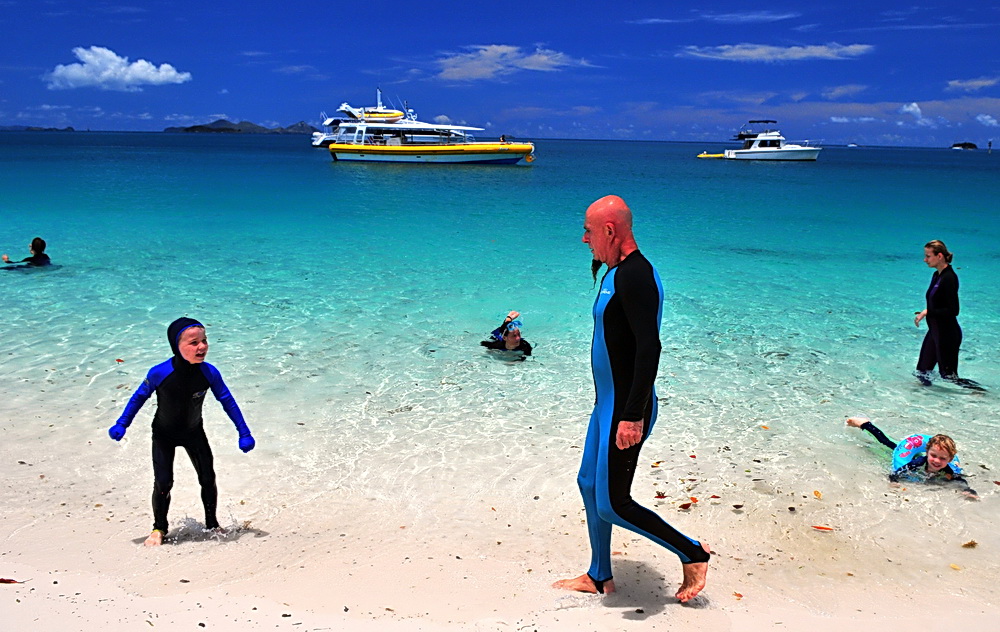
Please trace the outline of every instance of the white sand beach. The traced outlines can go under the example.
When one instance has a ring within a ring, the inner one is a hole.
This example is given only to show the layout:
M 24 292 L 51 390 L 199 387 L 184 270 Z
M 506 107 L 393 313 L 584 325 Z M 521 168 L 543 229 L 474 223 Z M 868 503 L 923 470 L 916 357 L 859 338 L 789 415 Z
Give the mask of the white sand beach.
M 969 503 L 949 494 L 932 494 L 936 509 L 908 490 L 891 491 L 875 476 L 863 483 L 879 490 L 886 500 L 870 504 L 876 515 L 850 520 L 863 507 L 832 487 L 819 499 L 801 489 L 763 489 L 766 484 L 719 470 L 702 480 L 690 456 L 652 440 L 645 453 L 665 460 L 637 477 L 634 493 L 686 532 L 714 546 L 707 591 L 689 606 L 673 599 L 681 574 L 676 558 L 628 532 L 615 530 L 617 594 L 604 597 L 561 593 L 549 587 L 554 580 L 583 572 L 589 556 L 574 477 L 579 450 L 567 444 L 552 461 L 551 471 L 510 463 L 504 477 L 481 480 L 475 467 L 459 473 L 424 471 L 380 495 L 331 490 L 303 493 L 310 475 L 292 466 L 285 478 L 264 478 L 254 463 L 279 457 L 266 444 L 248 456 L 230 448 L 232 428 L 210 426 L 220 477 L 220 520 L 232 530 L 223 537 L 202 534 L 197 482 L 184 456 L 177 457 L 171 542 L 155 550 L 141 546 L 149 525 L 148 428 L 133 427 L 122 446 L 106 439 L 95 414 L 93 438 L 74 445 L 55 420 L 21 410 L 2 419 L 0 518 L 0 576 L 24 583 L 0 586 L 0 622 L 10 631 L 125 630 L 510 630 L 811 630 L 871 629 L 874 625 L 921 626 L 926 617 L 946 618 L 950 628 L 988 630 L 1000 613 L 996 597 L 996 530 L 951 532 L 948 520 L 902 534 L 891 514 L 913 503 L 919 518 L 967 508 L 988 515 L 996 496 L 989 489 L 981 503 Z M 701 498 L 687 511 L 677 509 L 684 493 Z M 833 524 L 829 533 L 812 529 L 813 524 Z M 973 538 L 980 542 L 975 549 L 961 546 Z

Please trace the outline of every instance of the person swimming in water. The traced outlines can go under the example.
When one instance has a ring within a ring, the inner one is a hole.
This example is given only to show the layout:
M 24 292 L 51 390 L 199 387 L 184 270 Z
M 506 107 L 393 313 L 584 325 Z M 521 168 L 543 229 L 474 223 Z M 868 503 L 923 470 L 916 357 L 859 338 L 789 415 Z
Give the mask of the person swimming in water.
M 532 345 L 521 337 L 522 322 L 516 319 L 521 315 L 517 310 L 511 310 L 499 327 L 492 331 L 489 340 L 481 341 L 481 345 L 492 350 L 515 352 L 519 352 L 522 360 L 532 354 Z
M 851 417 L 846 420 L 846 425 L 867 431 L 881 443 L 893 451 L 893 468 L 888 479 L 893 483 L 914 479 L 924 480 L 941 479 L 960 485 L 962 494 L 973 500 L 978 500 L 978 495 L 968 484 L 958 463 L 956 445 L 953 439 L 943 433 L 932 436 L 918 434 L 912 435 L 898 443 L 890 439 L 866 417 Z
M 168 531 L 167 519 L 173 482 L 173 464 L 176 447 L 183 447 L 188 454 L 197 473 L 205 512 L 205 529 L 221 530 L 216 514 L 218 496 L 212 451 L 203 426 L 202 409 L 206 393 L 210 389 L 234 424 L 239 434 L 239 448 L 246 453 L 255 448 L 255 441 L 236 402 L 216 368 L 205 361 L 209 346 L 203 324 L 191 318 L 179 318 L 169 325 L 167 335 L 173 354 L 171 358 L 151 368 L 143 382 L 130 399 L 120 417 L 108 432 L 113 440 L 120 441 L 142 406 L 155 391 L 157 398 L 157 407 L 152 424 L 152 454 L 154 477 L 152 504 L 154 517 L 153 530 L 145 542 L 145 546 L 159 546 Z
M 40 237 L 35 237 L 29 245 L 30 256 L 19 261 L 12 261 L 7 254 L 3 254 L 0 258 L 5 264 L 16 265 L 19 267 L 39 267 L 51 265 L 50 257 L 45 252 L 46 244 L 45 240 Z

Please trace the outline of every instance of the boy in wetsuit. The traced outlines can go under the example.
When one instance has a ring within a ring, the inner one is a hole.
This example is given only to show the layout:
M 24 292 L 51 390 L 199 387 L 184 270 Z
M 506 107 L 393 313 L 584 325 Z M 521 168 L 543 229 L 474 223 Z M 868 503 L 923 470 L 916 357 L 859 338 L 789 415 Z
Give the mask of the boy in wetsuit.
M 902 479 L 915 475 L 929 479 L 940 476 L 946 480 L 961 485 L 963 495 L 972 500 L 978 500 L 978 495 L 968 484 L 954 458 L 958 451 L 953 439 L 946 435 L 938 434 L 926 441 L 926 449 L 923 450 L 924 435 L 913 435 L 903 441 L 903 447 L 890 439 L 877 427 L 864 417 L 851 417 L 846 420 L 846 425 L 867 431 L 881 443 L 894 451 L 894 456 L 902 450 L 899 456 L 905 458 L 894 458 L 894 468 L 888 479 L 893 483 L 897 483 Z M 895 462 L 899 461 L 903 463 L 897 466 Z
M 44 253 L 46 246 L 46 241 L 39 237 L 34 238 L 29 246 L 30 256 L 20 261 L 12 261 L 7 254 L 2 254 L 2 261 L 7 264 L 26 264 L 26 267 L 38 267 L 50 265 L 51 261 L 48 255 Z
M 158 405 L 152 423 L 152 454 L 154 474 L 154 489 L 152 499 L 154 518 L 153 530 L 145 542 L 146 546 L 159 546 L 168 530 L 167 516 L 173 479 L 173 463 L 176 447 L 183 447 L 190 457 L 198 476 L 205 513 L 205 529 L 220 530 L 216 514 L 217 494 L 213 457 L 203 426 L 202 407 L 206 393 L 210 389 L 236 427 L 239 434 L 239 447 L 244 453 L 254 449 L 255 442 L 238 406 L 217 369 L 204 360 L 209 348 L 204 326 L 192 318 L 179 318 L 168 326 L 168 340 L 174 355 L 166 361 L 151 368 L 146 378 L 130 399 L 118 421 L 109 430 L 110 437 L 119 442 L 145 402 L 155 391 Z

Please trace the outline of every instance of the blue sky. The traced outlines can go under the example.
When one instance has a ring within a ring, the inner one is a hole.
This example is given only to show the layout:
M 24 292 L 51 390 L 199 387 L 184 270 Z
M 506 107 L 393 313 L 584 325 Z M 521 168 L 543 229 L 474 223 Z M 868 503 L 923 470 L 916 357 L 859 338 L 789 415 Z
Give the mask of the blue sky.
M 487 127 L 489 134 L 541 138 L 589 138 L 723 142 L 748 118 L 774 118 L 789 139 L 885 145 L 947 146 L 954 142 L 1000 140 L 1000 4 L 944 2 L 749 2 L 469 1 L 257 2 L 170 0 L 0 0 L 0 125 L 72 126 L 77 129 L 154 131 L 226 118 L 276 126 L 304 120 L 317 126 L 321 109 L 331 113 L 345 100 L 356 106 L 373 105 L 377 85 L 389 100 L 407 100 L 421 118 Z

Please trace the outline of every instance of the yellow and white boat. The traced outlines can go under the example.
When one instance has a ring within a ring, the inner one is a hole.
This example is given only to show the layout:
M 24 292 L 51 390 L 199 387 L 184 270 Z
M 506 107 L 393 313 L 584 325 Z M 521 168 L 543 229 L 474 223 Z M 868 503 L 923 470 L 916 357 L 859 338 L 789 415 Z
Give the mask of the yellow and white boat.
M 534 162 L 534 144 L 529 142 L 515 142 L 502 137 L 497 141 L 476 141 L 471 132 L 485 131 L 483 128 L 420 122 L 412 109 L 392 110 L 382 106 L 379 90 L 376 108 L 353 108 L 345 103 L 338 109 L 349 116 L 345 119 L 328 118 L 323 122 L 329 131 L 314 133 L 313 146 L 327 146 L 334 161 L 515 164 L 523 160 L 528 163 Z M 395 118 L 395 113 L 401 114 L 401 118 Z

